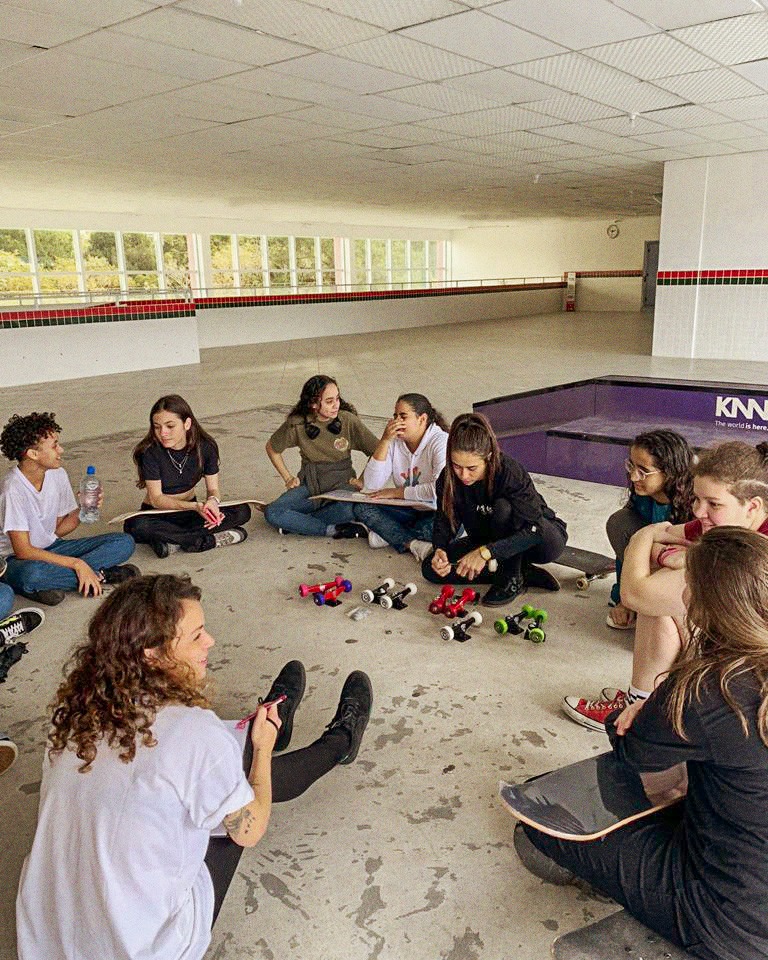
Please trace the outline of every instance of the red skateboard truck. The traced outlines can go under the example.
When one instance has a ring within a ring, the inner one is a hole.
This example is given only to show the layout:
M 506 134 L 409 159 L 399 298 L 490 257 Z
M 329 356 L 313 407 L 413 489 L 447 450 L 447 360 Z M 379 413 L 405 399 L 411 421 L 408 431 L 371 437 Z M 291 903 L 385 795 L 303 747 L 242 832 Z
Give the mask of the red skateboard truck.
M 313 585 L 301 584 L 299 587 L 299 593 L 302 598 L 304 598 L 311 594 L 323 593 L 332 588 L 340 586 L 344 582 L 344 578 L 338 575 L 332 581 L 324 584 L 317 584 Z
M 446 603 L 444 607 L 444 612 L 447 617 L 452 618 L 463 615 L 467 603 L 476 603 L 478 599 L 478 593 L 474 588 L 467 587 L 462 592 L 462 594 L 451 602 Z
M 333 607 L 338 606 L 341 602 L 338 598 L 343 593 L 351 592 L 352 586 L 351 581 L 342 579 L 340 583 L 336 584 L 330 584 L 328 588 L 324 591 L 315 593 L 313 597 L 314 603 L 319 606 L 329 606 Z
M 449 640 L 453 639 L 459 642 L 464 642 L 470 639 L 469 629 L 473 626 L 482 624 L 482 616 L 479 611 L 474 611 L 465 619 L 441 628 L 440 633 L 441 638 L 445 640 Z
M 455 593 L 454 587 L 450 585 L 444 585 L 441 589 L 440 595 L 436 597 L 429 605 L 428 609 L 431 614 L 438 615 L 445 612 L 445 606 L 453 597 Z

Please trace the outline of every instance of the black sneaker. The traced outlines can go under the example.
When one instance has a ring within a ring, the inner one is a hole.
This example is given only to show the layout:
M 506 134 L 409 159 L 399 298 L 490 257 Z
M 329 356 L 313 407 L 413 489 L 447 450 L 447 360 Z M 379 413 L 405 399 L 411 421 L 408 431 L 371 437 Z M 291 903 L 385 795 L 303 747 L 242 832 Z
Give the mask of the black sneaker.
M 493 584 L 482 599 L 481 603 L 486 606 L 502 606 L 512 601 L 520 594 L 525 591 L 525 583 L 522 576 L 515 576 L 505 580 Z
M 557 578 L 544 568 L 527 563 L 524 563 L 522 570 L 524 579 L 527 586 L 542 589 L 549 591 L 558 591 L 562 588 Z
M 12 643 L 30 633 L 44 622 L 45 616 L 44 611 L 34 608 L 24 608 L 15 612 L 0 623 L 0 646 Z
M 105 584 L 116 585 L 141 575 L 139 568 L 133 564 L 122 564 L 101 570 L 102 579 Z
M 369 533 L 368 529 L 364 524 L 355 522 L 345 522 L 336 525 L 336 531 L 331 538 L 336 539 L 346 539 L 367 538 Z
M 64 599 L 66 594 L 64 590 L 58 589 L 44 589 L 46 590 L 31 591 L 27 592 L 21 591 L 21 595 L 34 602 L 50 606 L 54 606 L 60 604 Z
M 526 869 L 538 878 L 546 882 L 557 885 L 565 885 L 574 884 L 577 878 L 573 872 L 561 866 L 543 853 L 535 846 L 526 833 L 522 823 L 518 822 L 515 826 L 513 836 L 513 844 L 516 852 L 521 862 Z
M 168 556 L 181 550 L 180 545 L 170 543 L 160 540 L 152 540 L 149 544 L 152 549 L 158 558 L 163 559 L 168 557 Z
M 356 758 L 362 738 L 370 717 L 372 706 L 372 687 L 369 677 L 361 671 L 353 671 L 347 678 L 343 686 L 336 714 L 326 729 L 327 734 L 341 730 L 349 737 L 349 749 L 337 762 L 342 765 L 352 763 Z
M 272 752 L 279 752 L 287 748 L 291 739 L 294 715 L 305 691 L 306 681 L 305 667 L 299 660 L 292 660 L 285 665 L 275 679 L 268 693 L 262 702 L 268 703 L 274 700 L 283 693 L 288 698 L 277 707 L 281 725 Z

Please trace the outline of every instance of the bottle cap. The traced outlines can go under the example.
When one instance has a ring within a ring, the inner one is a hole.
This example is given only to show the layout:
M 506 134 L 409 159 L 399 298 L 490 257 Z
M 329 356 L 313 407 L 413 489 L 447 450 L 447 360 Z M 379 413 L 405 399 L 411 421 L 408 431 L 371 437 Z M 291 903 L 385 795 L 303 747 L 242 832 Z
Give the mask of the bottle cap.
M 86 474 L 89 475 L 93 475 L 96 473 L 96 469 L 94 466 L 90 465 L 87 467 Z

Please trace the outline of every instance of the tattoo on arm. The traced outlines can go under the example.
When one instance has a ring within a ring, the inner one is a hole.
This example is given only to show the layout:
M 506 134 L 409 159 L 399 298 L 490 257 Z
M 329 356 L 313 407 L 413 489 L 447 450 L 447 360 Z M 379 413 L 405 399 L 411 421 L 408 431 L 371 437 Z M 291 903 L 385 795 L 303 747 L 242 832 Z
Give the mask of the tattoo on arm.
M 248 832 L 253 823 L 254 818 L 246 806 L 223 818 L 223 824 L 227 832 L 233 836 Z

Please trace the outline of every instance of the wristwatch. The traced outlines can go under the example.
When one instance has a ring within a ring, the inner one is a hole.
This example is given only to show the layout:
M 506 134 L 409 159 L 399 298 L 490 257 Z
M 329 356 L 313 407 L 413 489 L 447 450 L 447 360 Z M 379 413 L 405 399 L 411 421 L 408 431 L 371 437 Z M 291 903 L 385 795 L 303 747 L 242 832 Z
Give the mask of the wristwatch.
M 492 559 L 492 554 L 490 550 L 487 546 L 482 546 L 479 551 L 481 557 L 486 563 Z

